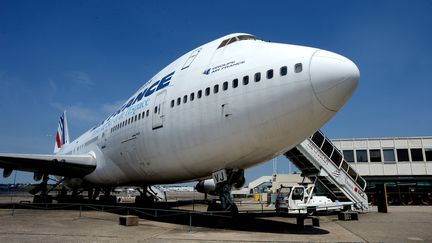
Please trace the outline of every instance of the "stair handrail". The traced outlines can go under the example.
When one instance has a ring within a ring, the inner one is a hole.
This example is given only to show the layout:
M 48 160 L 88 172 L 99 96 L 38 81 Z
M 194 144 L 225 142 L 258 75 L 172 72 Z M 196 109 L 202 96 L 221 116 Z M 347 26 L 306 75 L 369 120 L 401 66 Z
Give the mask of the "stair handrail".
M 352 176 L 347 172 L 353 168 L 349 164 L 345 159 L 343 153 L 333 144 L 331 140 L 322 133 L 320 129 L 313 134 L 309 137 L 309 139 L 312 143 L 315 146 L 320 150 L 321 150 L 326 157 L 334 164 L 338 167 L 339 170 L 343 170 L 342 166 L 344 161 L 346 165 L 347 163 L 348 168 L 345 172 L 347 173 L 349 178 L 363 191 L 365 191 L 366 187 L 366 181 L 360 176 L 358 172 L 356 172 L 357 176 L 355 180 Z M 326 140 L 333 148 L 333 153 L 329 156 L 323 151 L 322 150 L 321 148 L 324 144 Z M 324 139 L 320 147 L 312 140 L 313 137 L 316 133 L 320 133 L 321 135 Z M 336 164 L 331 158 L 331 157 L 335 151 L 338 152 L 341 157 L 341 161 L 339 165 Z M 358 179 L 362 180 L 363 184 L 363 186 L 360 185 L 357 181 Z

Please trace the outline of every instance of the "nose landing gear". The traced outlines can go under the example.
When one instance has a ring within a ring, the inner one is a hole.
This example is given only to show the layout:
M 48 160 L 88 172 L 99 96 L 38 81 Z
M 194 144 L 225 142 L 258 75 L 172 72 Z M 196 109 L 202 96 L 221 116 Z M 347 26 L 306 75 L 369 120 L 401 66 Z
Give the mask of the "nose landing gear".
M 215 188 L 215 194 L 219 195 L 220 204 L 214 199 L 209 205 L 207 211 L 221 211 L 228 212 L 232 214 L 237 214 L 238 210 L 237 206 L 234 201 L 231 192 L 232 188 L 240 188 L 244 185 L 245 181 L 244 174 L 244 169 L 225 169 L 213 173 L 213 179 L 216 185 Z

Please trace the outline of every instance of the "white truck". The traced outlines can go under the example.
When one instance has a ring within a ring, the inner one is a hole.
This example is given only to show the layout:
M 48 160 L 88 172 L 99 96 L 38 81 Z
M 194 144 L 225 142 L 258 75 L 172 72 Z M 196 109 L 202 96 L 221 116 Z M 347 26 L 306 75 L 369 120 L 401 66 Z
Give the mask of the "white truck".
M 341 211 L 345 209 L 350 209 L 353 204 L 352 202 L 334 202 L 326 196 L 319 196 L 313 195 L 313 193 L 315 186 L 314 184 L 298 184 L 300 185 L 286 187 L 282 185 L 278 190 L 277 195 L 275 206 L 276 212 L 280 213 L 297 214 L 306 214 L 310 215 L 316 212 L 330 212 Z

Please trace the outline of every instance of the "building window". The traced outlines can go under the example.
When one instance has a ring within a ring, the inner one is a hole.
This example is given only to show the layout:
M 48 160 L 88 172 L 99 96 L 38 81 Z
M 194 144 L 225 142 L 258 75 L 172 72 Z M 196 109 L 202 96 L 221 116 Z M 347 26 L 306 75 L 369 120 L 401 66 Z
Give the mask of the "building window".
M 237 88 L 238 86 L 238 79 L 234 79 L 232 82 L 232 86 L 233 88 Z
M 175 103 L 175 101 L 173 100 L 171 100 L 171 107 L 174 107 Z
M 194 93 L 191 93 L 190 96 L 190 101 L 193 101 L 194 99 Z
M 244 76 L 243 79 L 243 85 L 247 85 L 249 82 L 249 76 Z
M 423 158 L 422 149 L 420 148 L 414 148 L 409 150 L 411 150 L 411 157 L 413 162 L 416 161 L 424 161 Z
M 356 150 L 356 156 L 357 162 L 368 162 L 367 153 L 367 151 L 365 150 Z
M 398 162 L 409 162 L 410 160 L 409 161 L 408 149 L 398 149 L 396 150 L 397 154 L 397 158 Z
M 380 149 L 372 149 L 370 150 L 369 151 L 370 161 L 373 162 L 379 162 L 383 161 L 381 159 L 381 153 Z
M 208 86 L 205 90 L 205 96 L 209 96 L 210 92 L 210 88 Z
M 383 148 L 384 163 L 385 162 L 393 162 L 397 161 L 395 160 L 395 156 L 394 149 L 392 148 L 387 149 Z
M 199 90 L 197 93 L 197 97 L 199 100 L 202 96 L 202 90 Z
M 215 85 L 213 91 L 215 94 L 218 93 L 219 89 L 219 85 Z
M 183 103 L 187 103 L 187 95 L 184 95 L 183 99 Z
M 343 150 L 343 154 L 345 161 L 350 162 L 354 162 L 354 151 L 352 150 Z
M 272 79 L 273 77 L 273 69 L 271 69 L 267 71 L 267 79 Z
M 426 160 L 427 161 L 431 162 L 432 160 L 432 148 L 425 148 L 425 152 Z
M 223 89 L 224 91 L 228 89 L 228 82 L 224 82 L 223 85 Z
M 295 73 L 299 73 L 302 72 L 302 63 L 299 63 L 295 64 L 294 71 L 295 69 Z
M 284 66 L 280 68 L 280 76 L 284 76 L 287 75 L 287 66 Z
M 257 73 L 255 73 L 254 78 L 255 82 L 259 82 L 261 79 L 261 73 L 259 72 Z
M 181 97 L 177 98 L 177 105 L 180 105 L 181 103 L 181 98 L 179 98 Z

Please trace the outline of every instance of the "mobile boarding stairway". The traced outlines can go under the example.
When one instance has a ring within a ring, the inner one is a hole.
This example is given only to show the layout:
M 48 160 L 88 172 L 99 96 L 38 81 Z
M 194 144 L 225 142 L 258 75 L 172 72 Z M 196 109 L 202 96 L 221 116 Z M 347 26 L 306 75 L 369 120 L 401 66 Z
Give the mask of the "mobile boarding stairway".
M 368 209 L 368 199 L 365 192 L 366 182 L 344 159 L 342 154 L 321 131 L 317 131 L 310 137 L 289 151 L 284 155 L 302 171 L 302 176 L 307 177 L 312 181 L 316 181 L 321 187 L 329 193 L 331 199 L 343 202 L 352 202 L 355 208 L 362 211 Z

